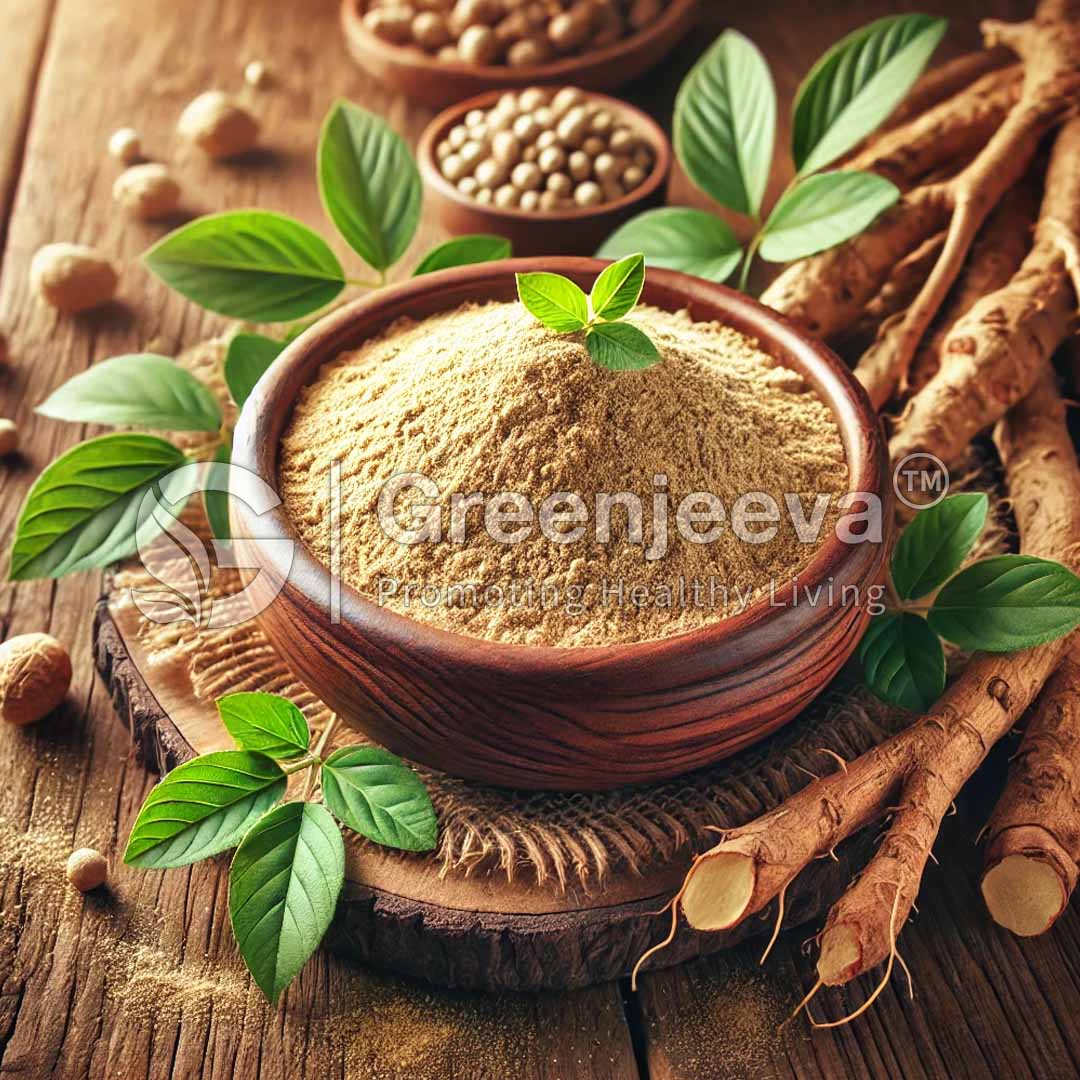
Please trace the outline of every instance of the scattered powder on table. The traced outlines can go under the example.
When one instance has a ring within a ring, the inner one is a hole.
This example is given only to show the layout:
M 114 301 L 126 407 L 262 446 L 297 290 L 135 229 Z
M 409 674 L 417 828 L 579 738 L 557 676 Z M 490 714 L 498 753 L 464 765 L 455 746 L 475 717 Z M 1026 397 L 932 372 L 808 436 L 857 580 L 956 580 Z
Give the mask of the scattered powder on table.
M 663 638 L 736 613 L 805 566 L 840 516 L 835 498 L 846 490 L 848 466 L 832 412 L 798 373 L 779 364 L 743 334 L 718 323 L 694 323 L 688 315 L 640 306 L 628 319 L 647 331 L 664 357 L 661 363 L 640 371 L 608 371 L 591 361 L 580 334 L 558 335 L 546 330 L 518 303 L 465 305 L 419 322 L 400 319 L 377 338 L 330 361 L 300 394 L 280 447 L 279 482 L 288 513 L 314 555 L 329 564 L 331 547 L 330 467 L 339 461 L 341 577 L 362 594 L 429 624 L 490 640 L 565 646 Z M 437 496 L 410 484 L 390 499 L 397 528 L 438 525 L 440 539 L 403 544 L 379 519 L 380 496 L 392 477 L 417 473 L 438 486 Z M 818 494 L 829 497 L 825 523 L 814 543 L 800 541 L 784 493 L 797 494 L 808 517 Z M 739 497 L 758 491 L 774 498 L 780 511 L 776 522 L 744 521 L 741 540 L 733 530 Z M 452 513 L 454 499 L 476 493 L 517 517 L 495 522 L 515 543 L 497 541 L 487 528 L 483 504 Z M 642 501 L 636 535 L 623 499 L 602 514 L 596 496 L 630 493 Z M 544 500 L 561 492 L 577 493 L 582 503 L 549 502 L 549 509 L 576 517 L 540 528 Z M 675 517 L 685 495 L 707 491 L 720 503 L 687 506 L 712 520 Z M 775 526 L 774 537 L 747 543 L 747 536 Z M 501 492 L 517 493 L 515 501 L 491 499 Z M 604 520 L 610 522 L 610 539 L 602 543 Z

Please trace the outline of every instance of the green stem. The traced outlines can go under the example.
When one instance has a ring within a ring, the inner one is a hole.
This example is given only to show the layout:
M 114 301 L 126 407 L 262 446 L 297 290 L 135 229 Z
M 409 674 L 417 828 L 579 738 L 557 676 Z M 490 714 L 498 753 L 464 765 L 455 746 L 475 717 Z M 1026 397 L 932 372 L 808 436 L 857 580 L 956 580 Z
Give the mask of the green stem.
M 296 761 L 286 764 L 282 764 L 281 769 L 286 775 L 290 775 L 299 772 L 317 765 L 321 763 L 319 759 L 316 755 L 308 755 Z
M 763 234 L 760 229 L 756 232 L 748 247 L 743 262 L 740 274 L 738 287 L 740 292 L 747 292 L 747 286 L 750 270 L 757 251 L 763 238 Z
M 330 718 L 319 739 L 314 751 L 314 760 L 305 785 L 304 801 L 310 800 L 318 777 L 318 766 L 322 764 L 321 757 L 338 721 L 338 714 L 333 713 Z

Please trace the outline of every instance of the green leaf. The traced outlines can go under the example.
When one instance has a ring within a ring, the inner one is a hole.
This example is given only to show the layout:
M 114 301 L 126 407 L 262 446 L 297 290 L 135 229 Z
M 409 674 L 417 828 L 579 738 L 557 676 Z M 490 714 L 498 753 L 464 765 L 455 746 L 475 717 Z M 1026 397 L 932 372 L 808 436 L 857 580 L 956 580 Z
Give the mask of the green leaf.
M 793 154 L 799 173 L 806 174 L 825 167 L 878 127 L 898 105 L 918 77 L 945 32 L 947 20 L 931 16 L 914 14 L 885 17 L 853 32 L 829 49 L 814 66 L 797 92 L 793 116 Z
M 649 367 L 662 359 L 654 344 L 644 332 L 629 323 L 602 323 L 591 326 L 586 337 L 586 344 L 591 357 L 600 366 L 614 370 L 629 370 Z
M 516 274 L 518 296 L 525 307 L 544 325 L 558 333 L 581 330 L 588 323 L 588 303 L 586 295 L 573 281 L 560 275 L 547 272 Z
M 886 612 L 873 618 L 860 644 L 859 654 L 868 686 L 880 699 L 913 711 L 925 711 L 933 705 L 944 690 L 946 678 L 945 658 L 940 640 L 924 619 L 911 613 Z
M 413 277 L 452 267 L 475 264 L 508 258 L 513 254 L 510 241 L 500 236 L 484 234 L 476 234 L 457 237 L 433 248 L 423 257 L 413 272 Z
M 314 803 L 289 802 L 267 813 L 248 833 L 234 855 L 229 876 L 229 907 L 234 934 L 242 955 L 257 985 L 273 1003 L 318 947 L 333 918 L 344 879 L 345 850 L 339 828 L 324 806 Z
M 257 322 L 280 322 L 302 317 L 331 302 L 344 287 L 345 279 L 341 264 L 322 238 L 298 221 L 269 211 L 249 210 L 222 213 L 198 218 L 167 235 L 144 255 L 144 261 L 165 283 L 200 306 L 230 317 Z
M 250 333 L 238 333 L 230 341 L 224 364 L 224 375 L 231 397 L 238 407 L 242 407 L 259 379 L 285 347 L 286 343 L 262 335 Z
M 228 474 L 221 467 L 229 464 L 231 457 L 231 446 L 222 444 L 216 452 L 212 461 L 208 466 L 207 483 L 203 493 L 204 510 L 214 538 L 221 541 L 231 541 L 231 528 L 229 519 L 227 481 Z M 212 486 L 216 480 L 217 486 Z
M 438 824 L 428 791 L 416 773 L 390 752 L 374 746 L 354 746 L 340 749 L 332 753 L 321 768 L 323 797 L 330 810 L 346 825 L 377 844 L 409 851 L 426 851 L 434 848 L 437 840 Z
M 631 311 L 638 302 L 644 285 L 644 255 L 639 252 L 628 255 L 609 266 L 596 278 L 591 291 L 590 300 L 594 315 L 598 318 L 610 321 L 620 319 Z
M 784 262 L 800 259 L 833 246 L 861 232 L 884 210 L 896 202 L 900 195 L 899 189 L 889 181 L 870 173 L 860 172 L 829 172 L 808 177 L 800 181 L 778 201 L 765 225 L 759 252 L 764 259 L 775 262 Z
M 937 596 L 928 616 L 930 625 L 943 637 L 964 649 L 994 652 L 1010 652 L 1035 646 L 1059 638 L 1080 624 L 1080 578 L 1060 563 L 1024 555 L 1003 555 L 982 560 L 963 570 L 948 582 Z
M 739 263 L 742 250 L 734 231 L 719 217 L 697 209 L 669 207 L 646 211 L 630 220 L 609 237 L 596 254 L 601 258 L 617 258 L 637 252 L 644 252 L 647 266 L 661 267 L 689 273 L 719 283 L 727 279 Z
M 205 754 L 175 768 L 150 792 L 136 820 L 124 856 L 125 864 L 158 869 L 184 866 L 219 853 L 239 843 L 251 826 L 285 794 L 287 779 L 281 768 L 265 755 L 241 750 Z
M 955 573 L 982 532 L 988 511 L 988 497 L 983 493 L 965 493 L 951 496 L 933 506 L 918 513 L 899 538 L 892 557 L 891 574 L 897 594 L 901 600 L 917 599 L 935 590 Z
M 372 267 L 382 272 L 397 262 L 408 248 L 420 219 L 423 186 L 408 146 L 382 119 L 344 100 L 335 104 L 324 122 L 317 151 L 318 186 L 325 210 L 349 245 Z
M 676 99 L 674 118 L 674 142 L 678 159 L 694 184 L 720 204 L 741 214 L 758 215 L 771 168 L 775 135 L 776 111 L 775 91 L 767 63 L 757 47 L 737 31 L 727 30 L 696 64 L 682 84 Z
M 45 577 L 56 578 L 69 573 L 103 566 L 127 557 L 137 550 L 139 538 L 137 519 L 141 500 L 169 473 L 188 461 L 181 451 L 161 438 L 135 433 L 108 434 L 77 445 L 46 467 L 29 491 L 18 518 L 8 574 L 13 581 Z M 143 537 L 153 536 L 161 527 L 151 517 L 142 523 Z
M 166 357 L 154 354 L 129 354 L 108 359 L 67 381 L 38 407 L 37 412 L 56 419 L 114 425 L 130 425 L 178 431 L 218 431 L 222 420 L 221 411 L 212 393 L 193 375 Z
M 274 694 L 261 692 L 237 692 L 217 699 L 217 708 L 226 729 L 240 749 L 260 752 L 276 760 L 289 760 L 307 754 L 310 742 L 310 733 L 306 717 L 292 701 Z

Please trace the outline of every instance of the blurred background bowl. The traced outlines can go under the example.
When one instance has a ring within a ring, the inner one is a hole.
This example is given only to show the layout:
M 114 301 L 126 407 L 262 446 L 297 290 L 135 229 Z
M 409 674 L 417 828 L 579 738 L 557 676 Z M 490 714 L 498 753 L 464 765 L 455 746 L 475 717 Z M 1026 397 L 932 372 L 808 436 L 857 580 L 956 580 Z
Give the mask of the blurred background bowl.
M 436 148 L 472 109 L 486 110 L 494 106 L 504 91 L 490 91 L 450 107 L 436 116 L 421 134 L 417 147 L 417 161 L 425 187 L 425 198 L 442 226 L 452 234 L 491 233 L 510 239 L 514 256 L 593 255 L 604 241 L 618 226 L 646 209 L 663 203 L 673 158 L 672 148 L 662 128 L 644 112 L 618 99 L 598 93 L 588 93 L 588 98 L 612 113 L 624 125 L 632 129 L 652 149 L 653 167 L 640 185 L 617 200 L 588 207 L 577 207 L 547 211 L 506 208 L 480 203 L 458 191 L 455 185 L 443 176 L 436 157 Z

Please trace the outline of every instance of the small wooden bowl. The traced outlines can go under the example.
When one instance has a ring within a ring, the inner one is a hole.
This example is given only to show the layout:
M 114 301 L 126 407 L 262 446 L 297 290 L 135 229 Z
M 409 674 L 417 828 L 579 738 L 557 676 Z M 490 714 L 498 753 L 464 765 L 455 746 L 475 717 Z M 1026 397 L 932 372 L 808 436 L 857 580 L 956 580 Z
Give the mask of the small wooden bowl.
M 441 174 L 435 154 L 437 146 L 471 109 L 487 109 L 493 106 L 504 91 L 490 91 L 449 108 L 437 115 L 422 133 L 417 146 L 417 158 L 429 206 L 433 206 L 439 222 L 450 234 L 493 233 L 511 240 L 514 256 L 592 255 L 617 227 L 641 211 L 662 202 L 672 162 L 672 148 L 662 129 L 643 111 L 607 95 L 592 93 L 589 97 L 601 104 L 647 141 L 654 154 L 653 168 L 640 186 L 617 200 L 592 207 L 547 211 L 529 211 L 484 205 L 464 195 Z
M 332 584 L 329 570 L 305 547 L 281 504 L 258 516 L 238 499 L 230 499 L 239 565 L 259 570 L 250 588 L 260 625 L 294 672 L 343 719 L 398 753 L 456 775 L 519 788 L 595 790 L 664 779 L 710 764 L 772 732 L 803 709 L 825 686 L 857 644 L 869 616 L 864 607 L 773 606 L 767 596 L 743 613 L 678 636 L 639 643 L 567 648 L 504 644 L 447 632 L 387 610 L 340 582 L 337 622 L 331 616 Z M 279 443 L 299 390 L 315 376 L 321 364 L 358 345 L 403 315 L 422 318 L 469 301 L 512 300 L 516 271 L 549 270 L 567 275 L 586 288 L 605 264 L 601 261 L 571 257 L 489 263 L 425 275 L 353 303 L 328 316 L 287 347 L 248 398 L 234 434 L 233 463 L 276 485 Z M 844 364 L 826 347 L 768 308 L 724 287 L 673 271 L 649 270 L 643 301 L 668 310 L 688 308 L 694 320 L 720 320 L 756 338 L 766 351 L 801 373 L 833 409 L 847 454 L 850 490 L 875 493 L 882 499 L 886 533 L 891 519 L 884 441 L 869 401 Z M 800 590 L 831 581 L 837 597 L 847 583 L 864 590 L 883 581 L 886 543 L 845 544 L 831 532 L 796 583 Z
M 342 0 L 341 20 L 348 50 L 358 64 L 384 84 L 425 105 L 439 108 L 485 91 L 513 89 L 540 84 L 567 84 L 595 90 L 611 90 L 630 82 L 663 60 L 697 21 L 699 0 L 671 0 L 660 17 L 645 29 L 600 49 L 527 68 L 511 68 L 505 65 L 483 66 L 441 62 L 417 47 L 393 45 L 372 34 L 363 24 L 364 0 Z

